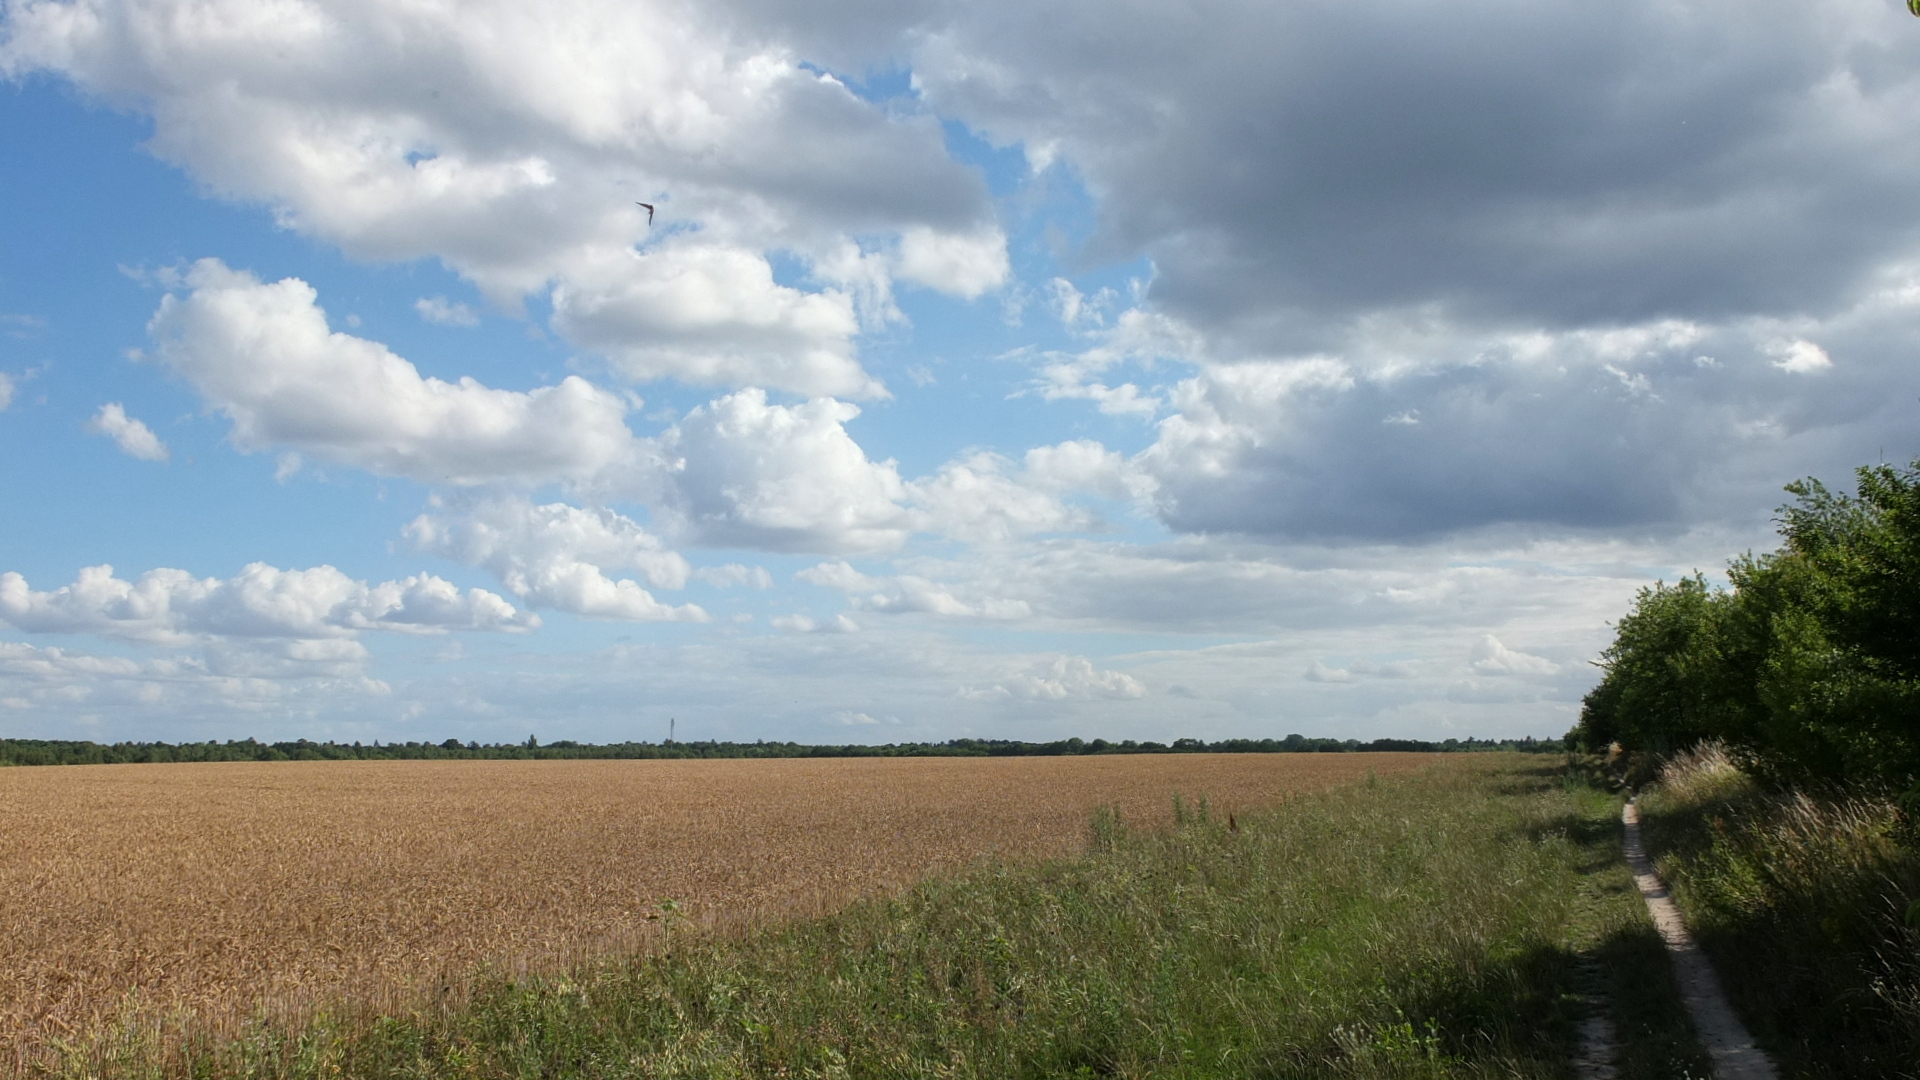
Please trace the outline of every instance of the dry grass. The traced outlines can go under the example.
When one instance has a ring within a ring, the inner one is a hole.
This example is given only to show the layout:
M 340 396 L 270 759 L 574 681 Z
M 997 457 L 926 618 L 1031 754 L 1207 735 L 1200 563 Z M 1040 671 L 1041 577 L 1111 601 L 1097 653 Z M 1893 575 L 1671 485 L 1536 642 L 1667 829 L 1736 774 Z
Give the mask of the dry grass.
M 552 969 L 589 955 L 657 946 L 661 899 L 677 899 L 695 924 L 723 926 L 809 913 L 981 858 L 1027 859 L 1067 854 L 1083 844 L 1092 808 L 1112 804 L 1134 823 L 1167 820 L 1174 792 L 1208 797 L 1220 813 L 1363 777 L 1411 772 L 1435 760 L 1418 754 L 1333 755 L 1188 755 L 1067 758 L 732 761 L 366 762 L 49 767 L 0 771 L 0 1042 L 18 1069 L 52 1042 L 86 1037 L 135 1015 L 164 1018 L 206 1034 L 230 1032 L 251 1016 L 299 1017 L 317 1005 L 402 1006 L 458 990 L 476 965 Z

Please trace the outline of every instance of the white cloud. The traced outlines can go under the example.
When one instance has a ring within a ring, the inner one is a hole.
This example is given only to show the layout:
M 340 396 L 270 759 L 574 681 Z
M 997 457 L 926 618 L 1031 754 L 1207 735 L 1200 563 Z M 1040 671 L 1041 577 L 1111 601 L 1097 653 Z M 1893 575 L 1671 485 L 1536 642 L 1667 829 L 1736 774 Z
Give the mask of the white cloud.
M 911 519 L 901 503 L 907 492 L 893 461 L 872 462 L 842 426 L 860 413 L 857 406 L 829 399 L 815 399 L 792 406 L 769 404 L 763 391 L 749 388 L 694 409 L 660 438 L 659 510 L 684 535 L 714 546 L 743 546 L 766 550 L 850 553 L 897 550 L 910 534 Z
M 1707 322 L 1665 319 L 1616 327 L 1510 332 L 1449 320 L 1434 312 L 1405 312 L 1360 320 L 1326 353 L 1225 363 L 1205 361 L 1169 390 L 1171 413 L 1159 422 L 1156 441 L 1128 464 L 1162 521 L 1179 531 L 1234 532 L 1287 538 L 1344 537 L 1420 542 L 1463 528 L 1522 522 L 1561 528 L 1628 528 L 1750 518 L 1756 506 L 1769 505 L 1782 477 L 1852 466 L 1859 446 L 1899 445 L 1896 351 L 1890 343 L 1920 327 L 1912 309 L 1885 298 L 1830 318 L 1796 323 L 1869 362 L 1825 369 L 1826 352 L 1771 318 Z M 1835 373 L 1812 383 L 1781 379 L 1781 367 Z
M 769 621 L 775 629 L 791 633 L 816 634 L 845 634 L 856 633 L 862 628 L 845 614 L 838 614 L 827 620 L 818 620 L 809 615 L 797 614 L 775 617 Z
M 1205 349 L 1200 335 L 1182 322 L 1135 306 L 1123 312 L 1111 327 L 1101 326 L 1094 332 L 1095 345 L 1079 353 L 1045 353 L 1032 389 L 1046 400 L 1089 400 L 1104 414 L 1152 418 L 1165 404 L 1156 393 L 1146 392 L 1130 381 L 1112 387 L 1100 378 L 1116 366 L 1130 364 L 1150 368 L 1163 361 L 1189 363 L 1201 359 Z M 1104 323 L 1099 308 L 1091 307 L 1071 284 L 1056 278 L 1053 288 L 1064 319 L 1071 323 L 1087 320 Z M 1109 299 L 1104 290 L 1095 300 Z
M 162 358 L 233 421 L 232 441 L 243 450 L 283 449 L 276 478 L 291 477 L 306 456 L 433 483 L 461 485 L 567 483 L 578 491 L 647 501 L 677 538 L 710 545 L 841 554 L 895 551 L 917 530 L 978 543 L 1094 527 L 1094 517 L 1059 500 L 1068 472 L 1104 491 L 1142 484 L 1137 470 L 1122 478 L 1098 446 L 1038 449 L 1025 476 L 994 454 L 973 454 L 909 484 L 892 461 L 871 461 L 845 428 L 860 408 L 828 397 L 782 406 L 754 387 L 697 406 L 656 439 L 637 439 L 625 424 L 626 402 L 578 377 L 528 392 L 499 391 L 465 378 L 454 384 L 426 376 L 378 342 L 329 330 L 313 289 L 296 278 L 268 284 L 209 259 L 196 264 L 185 277 L 190 293 L 165 297 L 150 326 Z M 533 586 L 523 594 L 542 606 L 593 605 L 614 617 L 666 617 L 639 594 L 588 576 L 577 579 L 571 601 Z
M 946 463 L 936 474 L 908 484 L 909 498 L 921 511 L 917 524 L 921 530 L 970 542 L 1003 542 L 1015 537 L 1046 532 L 1077 531 L 1093 527 L 1097 522 L 1088 512 L 1062 503 L 1055 495 L 1028 482 L 1025 477 L 1007 475 L 1010 462 L 996 455 L 978 452 L 962 460 Z
M 1481 636 L 1470 651 L 1470 667 L 1476 674 L 1492 676 L 1505 676 L 1509 675 L 1536 676 L 1552 675 L 1559 671 L 1559 665 L 1545 658 L 1510 649 L 1491 634 Z
M 1825 370 L 1833 366 L 1833 361 L 1826 351 L 1812 342 L 1801 339 L 1778 342 L 1770 350 L 1776 357 L 1775 366 L 1785 371 L 1797 374 L 1808 374 Z
M 745 586 L 763 590 L 772 588 L 774 583 L 772 577 L 764 567 L 731 563 L 723 565 L 698 568 L 691 573 L 693 577 L 717 588 L 727 588 Z
M 18 339 L 29 339 L 45 331 L 48 325 L 47 320 L 43 317 L 19 313 L 0 314 L 0 327 L 6 327 L 5 332 L 8 336 Z
M 800 54 L 736 11 L 658 1 L 560 0 L 534 8 L 502 0 L 447 7 L 327 0 L 263 11 L 244 0 L 26 0 L 11 7 L 0 72 L 56 71 L 97 96 L 153 118 L 151 149 L 226 197 L 269 204 L 282 224 L 368 260 L 441 259 L 506 308 L 551 289 L 557 326 L 637 378 L 675 378 L 704 384 L 771 386 L 809 394 L 881 394 L 854 358 L 852 310 L 839 290 L 772 284 L 766 254 L 775 251 L 824 265 L 857 236 L 898 247 L 900 275 L 961 296 L 974 296 L 1005 278 L 1007 257 L 979 174 L 951 160 L 935 118 L 879 107 L 802 65 Z M 635 200 L 655 204 L 652 222 Z
M 168 448 L 142 421 L 128 416 L 120 402 L 104 404 L 86 426 L 90 433 L 105 435 L 113 439 L 121 451 L 134 458 L 151 461 L 167 461 L 170 456 Z
M 1004 235 L 995 227 L 972 234 L 959 234 L 939 231 L 915 225 L 902 234 L 899 258 L 899 272 L 902 278 L 971 300 L 1005 282 L 1010 270 Z
M 211 711 L 235 714 L 251 724 L 274 712 L 306 712 L 321 702 L 324 709 L 390 695 L 390 685 L 359 673 L 364 650 L 350 640 L 270 641 L 215 643 L 204 657 L 172 656 L 142 660 L 0 640 L 0 686 L 7 694 L 0 705 L 41 715 L 103 709 L 124 710 L 142 718 L 127 734 L 152 738 L 151 717 L 162 716 L 205 718 Z
M 1082 439 L 1030 449 L 1024 457 L 1026 482 L 1039 489 L 1056 493 L 1085 492 L 1116 499 L 1140 499 L 1150 495 L 1153 482 L 1122 455 L 1095 441 Z
M 252 563 L 231 579 L 196 578 L 181 569 L 155 569 L 132 581 L 116 578 L 108 565 L 83 568 L 74 583 L 46 592 L 33 591 L 18 572 L 0 573 L 0 618 L 28 633 L 92 633 L 159 644 L 179 645 L 219 638 L 342 639 L 371 629 L 431 634 L 453 630 L 522 630 L 539 625 L 536 617 L 518 612 L 501 597 L 481 589 L 462 590 L 442 579 L 425 574 L 369 586 L 325 565 L 306 570 L 281 570 L 263 563 Z
M 1331 668 L 1320 661 L 1316 660 L 1307 671 L 1304 676 L 1307 680 L 1315 682 L 1338 683 L 1348 683 L 1354 681 L 1354 673 L 1348 669 Z
M 10 406 L 15 390 L 15 384 L 11 377 L 4 373 L 0 373 L 0 411 L 3 411 Z
M 413 365 L 377 342 L 330 330 L 311 286 L 293 277 L 269 284 L 206 258 L 187 273 L 188 296 L 165 296 L 149 327 L 164 361 L 192 383 L 209 405 L 232 419 L 232 442 L 244 451 L 286 446 L 310 457 L 431 483 L 471 484 L 589 479 L 630 458 L 636 449 L 621 399 L 575 376 L 525 393 L 489 388 L 467 377 L 454 384 L 421 375 Z
M 677 589 L 685 586 L 690 570 L 687 561 L 629 519 L 607 509 L 584 509 L 562 504 L 535 505 L 523 499 L 494 498 L 467 505 L 456 516 L 422 515 L 406 526 L 406 538 L 420 550 L 488 569 L 512 592 L 533 606 L 550 608 L 594 618 L 642 621 L 708 621 L 706 612 L 693 603 L 676 607 L 660 602 L 635 580 L 610 578 L 606 571 L 635 570 L 655 588 Z
M 1440 9 L 1409 0 L 1360 7 L 1217 3 L 1175 25 L 1147 10 L 1071 0 L 1044 5 L 989 4 L 896 15 L 922 99 L 1001 146 L 1024 145 L 1031 162 L 1069 161 L 1100 199 L 1094 250 L 1145 253 L 1156 267 L 1155 302 L 1247 355 L 1316 351 L 1319 331 L 1364 312 L 1437 304 L 1536 327 L 1638 322 L 1664 314 L 1735 316 L 1829 306 L 1882 261 L 1911 255 L 1917 209 L 1898 195 L 1920 132 L 1920 64 L 1885 45 L 1886 5 L 1862 0 L 1769 1 L 1752 31 L 1731 39 L 1710 29 L 1755 9 L 1723 0 L 1693 4 L 1684 20 L 1658 0 L 1632 0 L 1597 11 L 1473 1 Z
M 775 283 L 768 260 L 752 250 L 686 238 L 677 238 L 646 250 L 609 253 L 605 261 L 581 268 L 553 292 L 555 327 L 570 338 L 611 358 L 618 372 L 635 381 L 669 378 L 696 385 L 761 385 L 817 396 L 884 397 L 887 390 L 856 361 L 852 341 L 859 328 L 850 296 L 835 290 L 811 293 Z
M 1074 531 L 1098 526 L 1091 513 L 1060 501 L 1071 480 L 1095 484 L 1102 493 L 1128 484 L 1103 474 L 1118 468 L 1097 446 L 1041 449 L 1024 472 L 1000 456 L 978 452 L 946 464 L 930 476 L 903 482 L 894 461 L 871 461 L 844 426 L 859 414 L 857 406 L 825 398 L 788 406 L 768 403 L 765 393 L 751 388 L 697 407 L 656 441 L 655 466 L 637 483 L 675 533 L 702 544 L 829 554 L 883 553 L 898 550 L 916 531 L 972 542 L 1000 542 L 1035 533 Z
M 797 580 L 844 592 L 855 609 L 891 614 L 917 613 L 959 617 L 1016 620 L 1031 615 L 1031 608 L 1025 601 L 990 595 L 980 595 L 972 588 L 961 589 L 911 574 L 877 577 L 864 574 L 845 562 L 823 563 L 801 571 L 796 576 Z
M 1075 656 L 1059 656 L 1025 671 L 1013 673 L 986 690 L 963 690 L 963 697 L 982 698 L 999 697 L 1030 701 L 1056 702 L 1079 698 L 1104 699 L 1138 699 L 1146 696 L 1146 687 L 1138 680 L 1123 672 L 1096 668 L 1088 658 Z
M 453 326 L 470 328 L 479 325 L 479 316 L 468 304 L 448 301 L 443 295 L 429 298 L 421 298 L 415 301 L 414 308 L 421 318 L 428 322 L 438 325 Z

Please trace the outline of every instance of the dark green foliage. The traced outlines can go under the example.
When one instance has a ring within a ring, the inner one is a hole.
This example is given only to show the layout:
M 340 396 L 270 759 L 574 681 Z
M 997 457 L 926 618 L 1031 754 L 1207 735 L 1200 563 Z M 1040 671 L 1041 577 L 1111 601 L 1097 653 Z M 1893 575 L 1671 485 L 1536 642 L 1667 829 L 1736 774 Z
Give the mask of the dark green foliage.
M 1886 791 L 1909 787 L 1920 779 L 1920 462 L 1905 469 L 1879 466 L 1859 470 L 1856 496 L 1837 495 L 1811 479 L 1787 487 L 1797 500 L 1780 510 L 1781 547 L 1773 553 L 1736 559 L 1728 568 L 1731 589 L 1716 592 L 1700 576 L 1642 591 L 1601 662 L 1607 673 L 1586 699 L 1581 721 L 1569 737 L 1593 749 L 1618 741 L 1624 748 L 1663 754 L 1712 738 L 1724 740 L 1754 771 L 1781 782 Z
M 1715 730 L 1713 681 L 1702 677 L 1700 657 L 1712 654 L 1715 636 L 1730 594 L 1713 592 L 1698 574 L 1669 586 L 1663 583 L 1641 591 L 1631 612 L 1618 623 L 1616 640 L 1601 656 L 1607 674 L 1585 699 L 1581 723 L 1575 734 L 1595 749 L 1617 741 L 1629 748 L 1665 752 L 1700 741 Z
M 1160 753 L 1433 752 L 1495 751 L 1556 753 L 1562 750 L 1561 741 L 1532 739 L 1424 741 L 1386 738 L 1363 742 L 1354 739 L 1308 738 L 1295 734 L 1283 739 L 1178 740 L 1174 743 L 1069 739 L 1048 743 L 962 738 L 941 743 L 811 745 L 788 742 L 702 742 L 583 744 L 566 739 L 543 745 L 530 736 L 526 743 L 486 745 L 449 739 L 441 743 L 415 742 L 364 745 L 302 740 L 272 743 L 248 740 L 173 744 L 155 742 L 103 744 L 61 740 L 0 739 L 0 766 L 304 760 L 540 759 L 695 759 L 971 756 L 1043 756 Z

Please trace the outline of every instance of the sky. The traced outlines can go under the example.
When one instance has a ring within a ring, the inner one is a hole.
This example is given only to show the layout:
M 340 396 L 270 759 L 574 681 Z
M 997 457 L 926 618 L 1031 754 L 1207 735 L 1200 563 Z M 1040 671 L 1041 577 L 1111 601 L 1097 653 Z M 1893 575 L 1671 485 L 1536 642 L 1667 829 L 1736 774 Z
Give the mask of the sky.
M 955 738 L 1512 737 L 1566 732 L 1616 620 L 1640 588 L 1772 547 L 1782 484 L 1809 475 L 1845 489 L 1856 466 L 1920 457 L 1920 25 L 1897 0 L 1420 0 L 1247 2 L 750 0 L 0 0 L 0 736 L 86 739 L 589 740 L 752 739 L 874 743 Z

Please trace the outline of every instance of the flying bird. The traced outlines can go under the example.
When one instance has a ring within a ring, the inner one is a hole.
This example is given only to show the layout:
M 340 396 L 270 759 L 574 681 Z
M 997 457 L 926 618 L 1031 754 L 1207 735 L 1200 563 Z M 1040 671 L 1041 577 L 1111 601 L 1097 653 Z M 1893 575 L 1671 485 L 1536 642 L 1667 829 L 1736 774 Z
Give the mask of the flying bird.
M 648 211 L 648 225 L 652 225 L 655 212 L 655 208 L 653 204 L 636 201 L 636 205 L 643 207 Z M 1915 0 L 1916 3 L 1920 3 L 1920 0 Z

